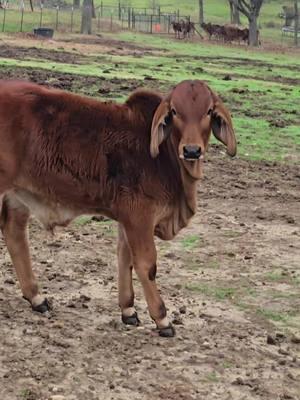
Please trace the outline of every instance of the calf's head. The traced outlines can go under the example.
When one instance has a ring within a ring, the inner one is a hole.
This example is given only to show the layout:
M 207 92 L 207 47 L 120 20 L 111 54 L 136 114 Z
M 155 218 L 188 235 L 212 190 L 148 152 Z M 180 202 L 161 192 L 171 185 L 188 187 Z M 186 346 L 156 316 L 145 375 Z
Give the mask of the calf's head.
M 230 114 L 218 96 L 202 81 L 196 80 L 194 81 L 184 81 L 177 85 L 166 98 L 162 100 L 155 113 L 152 122 L 150 151 L 153 158 L 158 156 L 161 143 L 169 137 L 173 144 L 180 160 L 190 176 L 199 179 L 201 175 L 204 156 L 207 149 L 211 131 L 217 139 L 227 146 L 227 153 L 231 156 L 236 155 L 236 142 Z

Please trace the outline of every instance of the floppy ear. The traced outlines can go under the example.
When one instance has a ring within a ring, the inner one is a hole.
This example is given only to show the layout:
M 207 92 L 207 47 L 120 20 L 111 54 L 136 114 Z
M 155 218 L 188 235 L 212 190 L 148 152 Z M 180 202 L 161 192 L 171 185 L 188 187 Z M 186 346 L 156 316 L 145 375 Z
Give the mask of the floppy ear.
M 170 132 L 171 126 L 171 122 L 172 118 L 170 108 L 170 95 L 168 97 L 162 100 L 157 109 L 153 117 L 151 130 L 150 153 L 153 158 L 157 157 L 159 153 L 159 147 L 162 142 L 167 138 Z
M 236 140 L 231 118 L 229 110 L 225 107 L 223 103 L 218 96 L 213 93 L 213 97 L 215 102 L 214 107 L 212 113 L 212 130 L 215 137 L 225 145 L 227 146 L 227 154 L 233 157 L 236 153 Z

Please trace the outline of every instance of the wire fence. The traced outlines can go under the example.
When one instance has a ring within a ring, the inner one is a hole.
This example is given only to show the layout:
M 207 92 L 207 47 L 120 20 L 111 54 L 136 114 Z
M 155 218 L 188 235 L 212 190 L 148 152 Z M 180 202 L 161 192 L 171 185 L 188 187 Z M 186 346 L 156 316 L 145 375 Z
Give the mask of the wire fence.
M 31 32 L 37 28 L 48 28 L 62 32 L 70 32 L 79 33 L 81 30 L 81 22 L 82 8 L 62 2 L 54 4 L 50 1 L 45 1 L 42 3 L 35 3 L 33 11 L 30 9 L 29 4 L 25 5 L 23 0 L 20 1 L 13 0 L 2 3 L 0 10 L 0 31 L 5 32 Z M 190 20 L 190 16 L 181 16 L 179 10 L 174 10 L 174 12 L 164 13 L 160 7 L 148 8 L 142 8 L 123 6 L 120 2 L 115 5 L 107 5 L 101 2 L 99 6 L 95 8 L 95 14 L 92 20 L 92 32 L 113 31 L 126 29 L 149 33 L 170 33 L 172 30 L 171 26 L 172 22 L 182 20 Z

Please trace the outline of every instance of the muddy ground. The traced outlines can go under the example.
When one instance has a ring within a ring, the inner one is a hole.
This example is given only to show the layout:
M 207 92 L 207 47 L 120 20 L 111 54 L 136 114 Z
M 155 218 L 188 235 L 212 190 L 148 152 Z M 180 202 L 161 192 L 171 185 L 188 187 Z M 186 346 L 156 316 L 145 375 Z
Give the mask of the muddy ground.
M 224 148 L 212 145 L 205 167 L 205 176 L 199 187 L 199 210 L 189 227 L 171 242 L 157 241 L 159 252 L 158 281 L 169 312 L 177 331 L 177 336 L 171 340 L 158 337 L 148 315 L 140 284 L 135 279 L 136 305 L 143 324 L 136 329 L 121 324 L 117 301 L 116 224 L 108 220 L 100 221 L 81 219 L 52 236 L 43 231 L 34 220 L 30 226 L 32 257 L 41 288 L 53 304 L 53 310 L 49 318 L 33 313 L 20 294 L 20 290 L 2 239 L 0 239 L 0 400 L 97 400 L 155 400 L 203 400 L 220 399 L 249 400 L 300 399 L 300 229 L 300 168 L 294 165 L 284 166 L 277 163 L 245 161 L 238 158 L 231 160 L 224 155 Z M 89 86 L 88 77 L 78 81 L 74 75 L 60 79 L 59 75 L 24 69 L 10 71 L 1 69 L 1 75 L 27 76 L 34 81 L 45 81 L 65 89 L 79 91 Z M 103 88 L 110 84 L 112 91 L 120 90 L 120 82 L 103 82 Z M 130 91 L 137 82 L 133 80 L 125 83 L 124 93 Z
M 53 301 L 53 311 L 50 319 L 33 313 L 22 298 L 7 254 L 1 240 L 1 269 L 0 310 L 1 319 L 0 388 L 1 399 L 173 399 L 299 399 L 300 387 L 300 350 L 298 324 L 293 328 L 286 323 L 279 328 L 257 311 L 272 307 L 280 313 L 289 312 L 299 313 L 299 286 L 292 283 L 292 279 L 299 281 L 299 188 L 300 170 L 295 167 L 284 167 L 271 163 L 255 163 L 225 158 L 218 147 L 212 148 L 206 165 L 205 178 L 199 188 L 199 210 L 191 225 L 172 242 L 159 242 L 159 284 L 177 329 L 177 336 L 173 339 L 163 339 L 156 336 L 149 318 L 139 283 L 135 281 L 138 309 L 143 325 L 138 328 L 127 328 L 121 324 L 117 303 L 115 224 L 108 221 L 80 221 L 63 230 L 58 230 L 54 237 L 48 235 L 33 222 L 30 227 L 31 246 L 34 263 L 43 291 Z M 268 281 L 266 276 L 277 264 L 281 269 L 283 280 Z M 210 292 L 210 288 L 222 288 L 221 294 Z M 274 295 L 280 292 L 287 295 L 280 297 Z

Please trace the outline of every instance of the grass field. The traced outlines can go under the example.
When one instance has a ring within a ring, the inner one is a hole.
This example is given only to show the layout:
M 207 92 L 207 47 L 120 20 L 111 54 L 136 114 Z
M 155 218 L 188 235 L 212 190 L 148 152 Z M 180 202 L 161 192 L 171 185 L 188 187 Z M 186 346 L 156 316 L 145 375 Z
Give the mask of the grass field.
M 133 78 L 137 80 L 137 85 L 144 85 L 144 80 L 148 75 L 159 84 L 161 90 L 166 90 L 180 80 L 191 78 L 204 79 L 221 95 L 231 109 L 239 139 L 239 155 L 251 159 L 285 160 L 291 162 L 299 162 L 300 138 L 300 93 L 299 89 L 300 75 L 299 55 L 265 53 L 261 51 L 251 51 L 247 48 L 235 47 L 227 47 L 200 42 L 196 43 L 182 43 L 164 38 L 130 33 L 108 34 L 107 38 L 128 41 L 140 46 L 152 46 L 155 51 L 140 57 L 133 55 L 101 55 L 91 52 L 88 58 L 78 64 L 70 64 L 26 57 L 22 60 L 12 58 L 0 60 L 2 68 L 25 67 L 84 75 L 104 77 L 108 79 L 121 78 L 125 80 Z M 120 92 L 109 95 L 118 100 L 124 100 L 126 94 Z M 88 90 L 93 96 L 97 89 L 96 85 Z
M 262 8 L 259 20 L 259 25 L 262 41 L 269 41 L 279 44 L 293 44 L 293 37 L 282 37 L 281 31 L 284 21 L 277 16 L 282 10 L 283 5 L 292 6 L 292 1 L 269 0 L 265 2 Z M 198 2 L 193 0 L 188 0 L 183 2 L 179 0 L 172 2 L 168 0 L 155 1 L 143 0 L 133 0 L 129 1 L 121 1 L 121 4 L 139 9 L 160 5 L 162 12 L 172 12 L 180 10 L 181 15 L 190 15 L 194 21 L 198 22 Z M 229 23 L 230 18 L 229 13 L 228 0 L 209 0 L 204 2 L 205 20 L 222 24 Z M 6 14 L 5 28 L 5 32 L 18 32 L 20 29 L 21 14 L 18 2 L 12 1 Z M 27 4 L 26 4 L 24 16 L 23 31 L 32 31 L 32 29 L 38 27 L 40 23 L 40 10 L 37 4 L 35 7 L 35 11 L 31 13 Z M 66 11 L 62 9 L 59 13 L 59 20 L 58 29 L 62 31 L 71 29 L 71 14 L 70 10 Z M 51 10 L 43 9 L 42 25 L 56 28 L 56 9 Z M 118 0 L 103 0 L 104 9 L 107 16 L 112 12 L 117 16 L 118 10 L 112 11 L 114 7 L 118 6 Z M 80 29 L 80 11 L 76 10 L 73 16 L 73 31 L 77 33 Z M 3 26 L 3 11 L 1 8 L 0 13 L 0 31 Z M 247 19 L 241 15 L 241 21 L 243 25 L 247 25 Z M 95 0 L 95 6 L 100 6 L 101 0 Z M 94 30 L 97 30 L 95 22 Z M 67 3 L 72 4 L 69 0 Z

